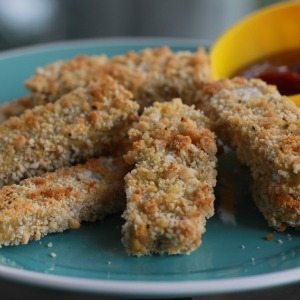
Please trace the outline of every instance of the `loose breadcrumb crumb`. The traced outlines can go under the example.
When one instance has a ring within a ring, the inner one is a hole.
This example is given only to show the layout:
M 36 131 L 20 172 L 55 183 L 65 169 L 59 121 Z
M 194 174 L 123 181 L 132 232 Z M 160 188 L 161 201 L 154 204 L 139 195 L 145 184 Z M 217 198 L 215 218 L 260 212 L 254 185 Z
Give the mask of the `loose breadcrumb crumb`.
M 268 234 L 265 236 L 265 240 L 270 241 L 272 241 L 274 237 L 274 236 L 271 232 L 270 234 Z
M 53 252 L 49 253 L 49 256 L 52 258 L 56 258 L 57 256 L 57 254 Z

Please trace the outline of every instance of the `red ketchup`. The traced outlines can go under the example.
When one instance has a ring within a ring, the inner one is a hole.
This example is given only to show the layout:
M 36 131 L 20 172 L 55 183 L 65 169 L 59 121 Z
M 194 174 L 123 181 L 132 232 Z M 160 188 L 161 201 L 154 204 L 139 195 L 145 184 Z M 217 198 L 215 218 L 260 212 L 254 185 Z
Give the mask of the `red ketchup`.
M 247 78 L 259 78 L 270 84 L 276 85 L 281 94 L 286 95 L 300 94 L 300 49 L 290 51 L 278 53 L 255 62 L 240 70 L 236 75 L 243 76 Z

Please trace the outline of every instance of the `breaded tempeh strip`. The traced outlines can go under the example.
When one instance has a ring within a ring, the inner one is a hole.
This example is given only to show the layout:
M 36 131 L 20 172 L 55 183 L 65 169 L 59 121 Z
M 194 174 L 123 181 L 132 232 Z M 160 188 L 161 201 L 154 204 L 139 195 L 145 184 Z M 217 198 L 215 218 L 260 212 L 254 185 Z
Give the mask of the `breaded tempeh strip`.
M 79 228 L 82 221 L 94 221 L 102 218 L 109 214 L 119 212 L 124 208 L 126 202 L 124 192 L 124 176 L 128 170 L 128 166 L 124 163 L 122 158 L 116 158 L 102 157 L 102 158 L 91 160 L 84 164 L 68 168 L 63 168 L 51 173 L 47 173 L 39 177 L 35 177 L 24 180 L 18 185 L 6 186 L 0 189 L 0 245 L 11 245 L 26 244 L 31 240 L 38 240 L 42 237 L 50 233 L 63 231 L 70 228 Z
M 0 105 L 0 123 L 12 116 L 18 116 L 23 113 L 26 109 L 30 109 L 38 105 L 43 105 L 50 102 L 54 102 L 62 96 L 79 87 L 83 87 L 93 81 L 98 81 L 100 72 L 103 73 L 102 69 L 104 65 L 109 59 L 103 55 L 99 56 L 78 56 L 68 61 L 59 61 L 44 68 L 38 68 L 34 77 L 33 83 L 30 81 L 26 84 L 30 90 L 33 84 L 33 92 L 26 96 Z
M 257 205 L 271 226 L 283 231 L 287 226 L 300 227 L 300 221 L 300 113 L 298 108 L 286 97 L 281 96 L 274 86 L 270 86 L 259 80 L 247 80 L 240 77 L 233 80 L 226 80 L 206 85 L 199 90 L 199 107 L 204 110 L 214 123 L 218 134 L 236 150 L 239 158 L 242 162 L 250 167 L 255 183 L 255 199 Z
M 44 172 L 54 170 L 63 166 L 68 166 L 110 151 L 112 147 L 118 144 L 127 134 L 127 130 L 138 110 L 138 104 L 130 99 L 132 94 L 108 77 L 103 77 L 101 80 L 85 88 L 79 88 L 64 96 L 54 103 L 50 103 L 44 106 L 38 106 L 31 110 L 27 110 L 21 117 L 13 117 L 0 124 L 0 186 L 7 184 L 16 183 L 25 178 L 38 175 Z
M 152 253 L 187 254 L 193 251 L 200 245 L 202 236 L 205 231 L 206 219 L 212 216 L 214 211 L 213 205 L 214 197 L 213 188 L 216 182 L 216 146 L 214 134 L 207 128 L 208 121 L 201 112 L 183 104 L 178 98 L 171 102 L 165 103 L 155 103 L 153 107 L 147 108 L 134 128 L 129 131 L 129 135 L 132 142 L 132 149 L 125 156 L 126 162 L 134 166 L 132 171 L 125 176 L 127 201 L 127 207 L 123 215 L 126 221 L 122 229 L 123 235 L 123 242 L 129 254 L 136 255 L 147 255 Z
M 197 52 L 193 53 L 187 51 L 174 53 L 169 48 L 146 49 L 140 52 L 131 52 L 124 55 L 120 55 L 108 60 L 106 56 L 79 56 L 67 61 L 60 61 L 37 69 L 36 73 L 33 77 L 26 81 L 26 87 L 32 92 L 28 97 L 27 108 L 46 103 L 55 101 L 63 95 L 78 87 L 82 87 L 99 78 L 106 74 L 110 75 L 117 80 L 134 94 L 134 98 L 139 102 L 142 107 L 149 105 L 155 100 L 160 101 L 170 100 L 175 97 L 182 97 L 186 103 L 192 103 L 194 98 L 194 85 L 204 81 L 211 80 L 211 72 L 209 59 L 204 50 L 200 48 Z M 6 110 L 15 111 L 15 115 L 19 115 L 22 112 L 18 103 L 13 102 L 10 104 L 5 104 Z M 14 106 L 18 106 L 16 110 Z
M 133 93 L 134 97 L 142 107 L 148 106 L 154 101 L 165 101 L 177 97 L 183 98 L 185 103 L 193 103 L 195 92 L 194 86 L 204 81 L 208 81 L 212 79 L 209 59 L 204 50 L 200 49 L 194 53 L 186 51 L 173 53 L 169 48 L 146 49 L 140 52 L 131 52 L 127 54 L 117 56 L 109 60 L 104 56 L 80 56 L 68 61 L 61 61 L 48 65 L 43 68 L 38 68 L 36 73 L 33 77 L 26 81 L 26 86 L 31 92 L 27 97 L 27 107 L 31 108 L 38 105 L 56 101 L 60 97 L 78 87 L 83 87 L 92 81 L 102 77 L 106 74 L 111 76 Z M 0 114 L 2 109 L 8 110 L 18 115 L 22 113 L 22 106 L 15 102 L 11 102 L 0 107 Z M 7 117 L 13 115 L 11 112 Z
M 103 66 L 107 63 L 108 59 L 105 55 L 93 56 L 86 56 L 82 55 L 66 61 L 58 61 L 52 64 L 47 65 L 45 68 L 38 68 L 32 79 L 26 81 L 26 86 L 32 93 L 33 105 L 38 105 L 56 101 L 58 99 L 67 93 L 79 87 L 84 87 L 93 81 L 96 81 L 101 78 Z
M 129 52 L 128 54 L 117 56 L 111 59 L 109 63 L 105 65 L 106 70 L 111 76 L 117 80 L 134 94 L 134 99 L 139 102 L 140 106 L 143 107 L 151 105 L 154 101 L 159 102 L 169 101 L 174 98 L 182 98 L 185 103 L 193 104 L 196 89 L 194 87 L 195 85 L 212 80 L 210 64 L 209 58 L 206 53 L 202 48 L 195 52 L 184 51 L 176 52 L 172 52 L 168 47 L 161 48 L 147 49 L 140 52 Z

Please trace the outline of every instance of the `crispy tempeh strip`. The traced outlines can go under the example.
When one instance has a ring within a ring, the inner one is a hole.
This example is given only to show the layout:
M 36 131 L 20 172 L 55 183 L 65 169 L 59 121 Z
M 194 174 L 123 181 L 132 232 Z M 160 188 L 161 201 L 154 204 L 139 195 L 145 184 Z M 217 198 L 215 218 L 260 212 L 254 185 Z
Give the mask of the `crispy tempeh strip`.
M 112 147 L 118 144 L 127 135 L 127 130 L 138 110 L 138 104 L 130 99 L 132 94 L 109 77 L 104 77 L 99 81 L 91 84 L 85 88 L 79 88 L 64 96 L 54 103 L 50 103 L 44 106 L 38 106 L 31 110 L 27 110 L 21 117 L 13 117 L 0 124 L 0 186 L 7 184 L 16 183 L 25 178 L 38 175 L 47 171 L 51 171 L 63 166 L 68 166 L 110 151 Z
M 124 163 L 122 158 L 101 157 L 103 158 L 91 160 L 84 164 L 58 170 L 52 173 L 47 173 L 39 177 L 35 177 L 24 180 L 17 185 L 6 186 L 0 189 L 0 245 L 11 245 L 26 244 L 31 240 L 38 240 L 49 233 L 60 232 L 70 228 L 79 228 L 82 221 L 94 221 L 102 218 L 109 214 L 120 212 L 124 207 L 126 202 L 124 192 L 124 176 L 128 170 L 128 166 Z
M 200 245 L 202 236 L 205 231 L 206 219 L 212 216 L 214 211 L 213 205 L 214 197 L 213 188 L 216 182 L 216 146 L 214 134 L 208 129 L 208 121 L 201 112 L 183 104 L 179 99 L 166 103 L 155 103 L 153 107 L 146 108 L 138 123 L 128 132 L 132 143 L 132 149 L 125 156 L 126 162 L 134 166 L 132 171 L 125 176 L 126 185 L 127 207 L 123 215 L 126 221 L 122 229 L 123 235 L 123 242 L 129 254 L 136 255 L 147 255 L 152 253 L 187 254 L 193 251 Z
M 104 65 L 108 60 L 107 56 L 101 55 L 97 56 L 78 56 L 71 60 L 67 61 L 59 61 L 44 68 L 38 68 L 35 76 L 33 93 L 19 99 L 13 100 L 0 105 L 0 123 L 12 116 L 17 116 L 23 113 L 26 109 L 30 109 L 38 105 L 43 105 L 49 102 L 54 102 L 62 96 L 78 87 L 85 86 L 91 82 L 99 79 L 100 69 L 101 71 Z M 30 87 L 30 82 L 28 84 Z
M 239 158 L 242 162 L 250 167 L 255 183 L 254 197 L 257 205 L 271 226 L 283 231 L 287 226 L 300 227 L 300 113 L 298 108 L 286 97 L 281 96 L 274 86 L 270 86 L 259 80 L 248 80 L 241 78 L 231 79 L 204 85 L 199 90 L 199 106 L 211 119 L 215 125 L 216 132 L 236 150 Z
M 26 85 L 31 92 L 27 98 L 27 109 L 36 105 L 55 101 L 63 95 L 78 87 L 85 86 L 92 81 L 100 78 L 106 74 L 110 75 L 132 92 L 135 98 L 142 107 L 149 105 L 154 101 L 166 101 L 176 97 L 180 97 L 187 103 L 191 104 L 194 100 L 195 90 L 194 86 L 201 82 L 211 80 L 211 73 L 209 59 L 204 50 L 200 48 L 197 52 L 193 53 L 187 51 L 174 53 L 168 48 L 158 48 L 156 49 L 146 49 L 140 52 L 131 52 L 124 55 L 117 56 L 109 60 L 104 56 L 80 56 L 68 61 L 60 61 L 38 69 L 36 73 L 31 79 L 27 80 Z M 4 105 L 5 111 L 15 112 L 15 115 L 19 115 L 22 111 L 22 106 L 17 102 L 12 102 Z M 11 116 L 11 113 L 5 116 Z M 0 113 L 2 109 L 0 105 Z
M 145 107 L 151 105 L 154 101 L 159 102 L 169 101 L 175 98 L 182 98 L 185 103 L 189 104 L 193 104 L 196 89 L 194 87 L 200 83 L 210 81 L 212 78 L 209 58 L 206 53 L 202 48 L 195 52 L 184 51 L 172 52 L 168 47 L 161 48 L 147 49 L 140 52 L 130 52 L 127 54 L 114 57 L 105 67 L 108 73 L 117 80 L 134 94 L 134 98 L 139 103 L 141 107 Z

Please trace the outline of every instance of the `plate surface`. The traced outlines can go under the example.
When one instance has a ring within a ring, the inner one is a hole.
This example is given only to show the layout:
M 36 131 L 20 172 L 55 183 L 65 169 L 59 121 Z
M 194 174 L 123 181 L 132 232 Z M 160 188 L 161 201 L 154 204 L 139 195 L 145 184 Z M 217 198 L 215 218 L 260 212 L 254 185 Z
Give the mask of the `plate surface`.
M 29 283 L 74 290 L 91 291 L 114 296 L 169 297 L 195 296 L 199 295 L 260 288 L 293 282 L 300 280 L 300 238 L 298 232 L 274 233 L 272 242 L 265 240 L 266 235 L 272 232 L 267 226 L 263 218 L 252 203 L 250 188 L 251 182 L 248 171 L 238 164 L 233 153 L 227 152 L 219 158 L 219 175 L 215 216 L 207 222 L 207 232 L 204 236 L 202 246 L 189 256 L 157 256 L 137 258 L 127 256 L 120 241 L 120 228 L 123 220 L 118 216 L 111 216 L 100 222 L 92 224 L 84 224 L 80 229 L 47 236 L 39 242 L 33 242 L 25 246 L 0 248 L 0 276 Z M 1 84 L 0 103 L 27 94 L 22 82 L 31 75 L 37 67 L 57 60 L 70 58 L 78 54 L 97 54 L 104 53 L 111 56 L 133 50 L 139 50 L 146 47 L 169 45 L 175 50 L 194 50 L 205 43 L 200 41 L 165 39 L 109 39 L 105 40 L 72 42 L 48 45 L 7 52 L 0 55 L 0 80 Z M 50 256 L 51 252 L 56 254 L 55 259 Z M 228 195 L 224 201 L 224 194 Z

